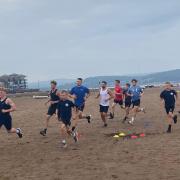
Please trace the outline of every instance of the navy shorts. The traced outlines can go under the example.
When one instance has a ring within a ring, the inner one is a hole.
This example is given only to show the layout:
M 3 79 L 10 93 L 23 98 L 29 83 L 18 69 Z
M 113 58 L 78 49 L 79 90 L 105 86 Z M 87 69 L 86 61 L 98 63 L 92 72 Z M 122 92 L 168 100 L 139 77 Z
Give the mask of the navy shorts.
M 132 101 L 133 107 L 136 107 L 134 106 L 139 107 L 141 103 L 141 101 L 139 100 L 135 100 L 137 101 Z
M 169 114 L 170 112 L 173 113 L 175 108 L 175 105 L 171 105 L 173 106 L 165 106 L 166 113 Z
M 107 113 L 109 109 L 109 106 L 104 106 L 100 105 L 100 112 L 103 113 Z
M 66 125 L 67 126 L 71 126 L 71 119 L 63 119 L 59 117 L 59 121 Z
M 85 107 L 85 105 L 79 106 L 75 105 L 77 111 L 79 111 L 83 112 Z
M 129 100 L 125 100 L 125 107 L 131 107 L 132 102 Z
M 12 129 L 12 119 L 10 115 L 6 116 L 4 116 L 0 117 L 0 129 L 3 125 L 8 131 Z
M 52 116 L 55 114 L 56 114 L 57 104 L 54 104 L 49 107 L 47 115 Z
M 121 107 L 123 104 L 123 100 L 118 100 L 114 99 L 114 103 L 117 104 L 119 104 Z

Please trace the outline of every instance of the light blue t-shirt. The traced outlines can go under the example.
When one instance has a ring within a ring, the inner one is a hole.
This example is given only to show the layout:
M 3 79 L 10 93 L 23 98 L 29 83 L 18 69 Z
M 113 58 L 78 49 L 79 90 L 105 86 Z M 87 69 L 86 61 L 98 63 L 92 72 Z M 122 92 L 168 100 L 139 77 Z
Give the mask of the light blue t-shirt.
M 141 99 L 141 94 L 143 93 L 143 89 L 139 86 L 131 86 L 129 89 L 128 94 L 131 94 L 132 96 L 132 102 L 136 101 Z

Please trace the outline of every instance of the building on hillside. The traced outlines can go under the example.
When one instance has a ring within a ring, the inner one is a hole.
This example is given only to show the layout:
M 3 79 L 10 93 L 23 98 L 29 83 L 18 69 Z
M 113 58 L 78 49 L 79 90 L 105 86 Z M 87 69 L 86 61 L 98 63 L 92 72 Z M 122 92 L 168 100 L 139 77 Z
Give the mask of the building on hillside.
M 25 75 L 19 74 L 12 74 L 10 75 L 6 75 L 0 76 L 0 85 L 4 85 L 3 86 L 11 91 L 13 91 L 26 90 L 27 88 L 27 80 Z

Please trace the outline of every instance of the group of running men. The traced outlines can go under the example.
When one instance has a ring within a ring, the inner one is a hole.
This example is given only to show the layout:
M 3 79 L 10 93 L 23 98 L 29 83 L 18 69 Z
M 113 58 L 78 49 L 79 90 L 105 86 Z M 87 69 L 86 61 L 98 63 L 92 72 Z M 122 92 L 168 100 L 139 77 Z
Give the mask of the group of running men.
M 49 104 L 49 107 L 45 123 L 45 127 L 40 133 L 42 136 L 46 136 L 50 120 L 53 115 L 56 115 L 57 119 L 61 122 L 61 128 L 62 146 L 67 148 L 67 136 L 72 136 L 76 143 L 78 140 L 77 126 L 80 119 L 86 119 L 88 123 L 91 123 L 92 117 L 90 114 L 86 115 L 83 114 L 86 102 L 90 95 L 90 91 L 87 87 L 83 86 L 83 79 L 78 77 L 75 87 L 69 92 L 65 90 L 59 91 L 58 92 L 56 80 L 51 82 L 51 90 L 49 94 L 49 100 L 45 104 Z M 115 80 L 115 85 L 114 92 L 109 89 L 105 80 L 101 82 L 99 91 L 96 97 L 97 99 L 100 98 L 100 112 L 101 118 L 103 122 L 104 127 L 108 127 L 107 119 L 113 119 L 115 115 L 115 107 L 118 105 L 125 110 L 125 116 L 122 123 L 128 122 L 127 123 L 133 126 L 138 112 L 146 113 L 145 108 L 140 108 L 141 102 L 141 98 L 144 93 L 142 88 L 138 85 L 138 81 L 134 78 L 131 82 L 131 84 L 127 83 L 123 89 L 119 80 Z M 11 99 L 7 97 L 5 88 L 1 87 L 0 90 L 0 129 L 3 124 L 9 133 L 16 133 L 21 139 L 23 135 L 22 130 L 19 128 L 16 129 L 12 127 L 12 119 L 10 113 L 16 110 L 16 107 L 14 103 Z M 172 125 L 173 123 L 177 124 L 177 115 L 174 115 L 175 106 L 178 95 L 176 91 L 172 87 L 171 83 L 167 82 L 163 91 L 160 95 L 161 100 L 164 104 L 167 114 L 168 122 L 168 128 L 167 133 L 171 133 Z M 111 108 L 111 112 L 108 114 L 110 103 L 113 98 L 114 100 Z M 132 116 L 133 117 L 129 118 L 130 110 L 132 112 Z

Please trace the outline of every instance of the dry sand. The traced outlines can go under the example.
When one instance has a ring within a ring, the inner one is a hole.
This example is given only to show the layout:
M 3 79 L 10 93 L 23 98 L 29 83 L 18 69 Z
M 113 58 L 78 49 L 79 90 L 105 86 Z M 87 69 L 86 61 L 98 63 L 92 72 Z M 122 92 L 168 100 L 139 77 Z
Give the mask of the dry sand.
M 47 138 L 40 136 L 39 132 L 43 126 L 45 115 L 47 109 L 44 105 L 45 100 L 36 100 L 29 97 L 19 97 L 13 98 L 19 110 L 13 113 L 14 123 L 15 127 L 21 127 L 24 131 L 24 139 L 19 139 L 15 136 L 7 134 L 4 128 L 0 130 L 0 180 L 77 180 L 170 180 L 180 180 L 180 123 L 173 127 L 173 132 L 171 135 L 164 133 L 167 125 L 165 119 L 165 112 L 159 100 L 160 89 L 150 89 L 145 92 L 143 99 L 143 104 L 147 109 L 147 114 L 139 114 L 135 126 L 123 125 L 121 121 L 124 115 L 124 111 L 117 108 L 117 114 L 115 120 L 109 120 L 109 125 L 107 129 L 103 128 L 99 115 L 98 101 L 94 99 L 94 94 L 89 100 L 86 107 L 86 112 L 91 112 L 94 117 L 93 123 L 89 125 L 84 119 L 79 123 L 80 141 L 77 145 L 70 138 L 69 147 L 65 150 L 60 148 L 60 138 L 58 126 L 59 125 L 55 118 L 51 120 L 51 126 L 49 129 Z M 152 133 L 152 135 L 147 135 L 147 137 L 134 140 L 116 140 L 109 135 L 116 132 L 139 132 Z

